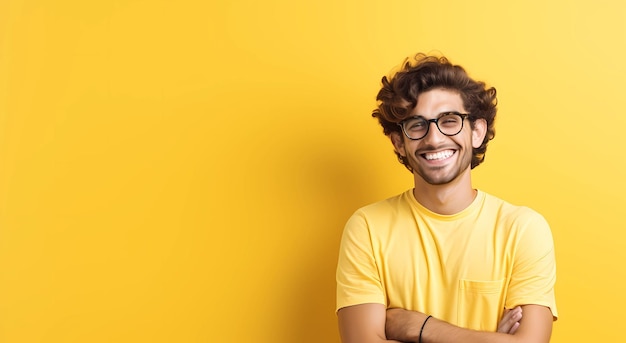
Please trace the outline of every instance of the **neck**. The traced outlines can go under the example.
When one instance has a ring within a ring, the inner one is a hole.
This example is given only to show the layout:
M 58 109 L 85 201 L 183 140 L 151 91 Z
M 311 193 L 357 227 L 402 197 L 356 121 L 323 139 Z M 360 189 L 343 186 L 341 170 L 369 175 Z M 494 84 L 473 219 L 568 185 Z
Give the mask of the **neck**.
M 469 206 L 473 202 L 478 192 L 472 188 L 471 183 L 470 171 L 469 167 L 465 172 L 460 175 L 454 180 L 446 184 L 440 185 L 432 185 L 425 182 L 419 175 L 415 174 L 415 187 L 413 191 L 416 200 L 423 206 L 433 212 L 444 215 L 451 215 L 460 212 Z

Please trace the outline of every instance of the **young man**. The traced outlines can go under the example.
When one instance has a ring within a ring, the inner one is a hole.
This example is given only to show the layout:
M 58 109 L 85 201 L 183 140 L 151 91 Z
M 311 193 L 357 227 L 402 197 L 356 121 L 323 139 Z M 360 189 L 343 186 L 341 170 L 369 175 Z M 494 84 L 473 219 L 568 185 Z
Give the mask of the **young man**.
M 484 160 L 487 144 L 494 136 L 494 121 L 496 113 L 496 90 L 470 78 L 462 67 L 452 64 L 445 58 L 420 54 L 404 63 L 403 68 L 389 79 L 384 76 L 377 98 L 379 104 L 373 113 L 390 139 L 400 162 L 414 174 L 414 188 L 397 196 L 359 209 L 347 222 L 342 238 L 337 271 L 337 309 L 341 339 L 345 343 L 394 342 L 418 342 L 423 343 L 458 342 L 468 343 L 513 342 L 549 343 L 553 321 L 557 316 L 554 294 L 556 272 L 552 236 L 548 225 L 542 216 L 528 208 L 515 206 L 472 187 L 470 171 Z

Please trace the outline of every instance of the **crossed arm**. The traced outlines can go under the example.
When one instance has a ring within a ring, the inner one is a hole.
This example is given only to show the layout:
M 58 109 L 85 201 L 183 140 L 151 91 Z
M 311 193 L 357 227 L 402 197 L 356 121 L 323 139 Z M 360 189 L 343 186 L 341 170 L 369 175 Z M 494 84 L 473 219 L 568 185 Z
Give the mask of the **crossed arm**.
M 418 312 L 401 309 L 387 309 L 381 304 L 362 304 L 343 308 L 338 311 L 339 329 L 343 343 L 414 342 L 418 342 L 421 330 L 422 343 L 454 343 L 458 342 L 471 343 L 548 343 L 551 335 L 553 317 L 549 308 L 538 305 L 525 305 L 506 312 L 500 322 L 497 332 L 488 332 L 465 329 L 431 317 L 424 327 L 422 332 L 421 328 L 428 315 Z

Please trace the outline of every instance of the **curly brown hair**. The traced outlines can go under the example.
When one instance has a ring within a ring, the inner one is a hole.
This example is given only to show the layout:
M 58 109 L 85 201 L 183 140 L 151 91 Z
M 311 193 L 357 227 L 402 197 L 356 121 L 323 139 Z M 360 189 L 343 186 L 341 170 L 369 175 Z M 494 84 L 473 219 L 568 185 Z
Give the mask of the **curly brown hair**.
M 488 142 L 495 137 L 495 129 L 494 125 L 497 108 L 496 88 L 492 87 L 487 88 L 485 83 L 471 79 L 461 66 L 452 64 L 444 56 L 434 56 L 420 53 L 411 58 L 407 58 L 402 64 L 400 70 L 388 78 L 386 76 L 382 78 L 382 87 L 377 96 L 378 105 L 372 114 L 379 122 L 383 129 L 384 134 L 388 136 L 395 132 L 402 134 L 399 123 L 410 116 L 411 111 L 416 107 L 418 96 L 422 93 L 437 88 L 459 91 L 465 108 L 469 113 L 469 118 L 472 129 L 476 119 L 484 119 L 487 124 L 487 132 L 480 147 L 474 148 L 471 164 L 472 169 L 484 161 Z M 396 152 L 399 161 L 412 171 L 407 159 Z

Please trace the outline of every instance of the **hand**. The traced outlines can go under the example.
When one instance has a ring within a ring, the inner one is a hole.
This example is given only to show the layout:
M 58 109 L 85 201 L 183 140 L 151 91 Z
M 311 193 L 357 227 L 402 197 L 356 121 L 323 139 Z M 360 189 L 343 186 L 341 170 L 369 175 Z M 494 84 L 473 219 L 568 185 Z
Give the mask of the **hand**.
M 522 307 L 518 306 L 510 310 L 506 308 L 501 320 L 498 325 L 497 332 L 502 333 L 510 334 L 514 334 L 517 330 L 520 324 L 519 322 L 522 318 Z

